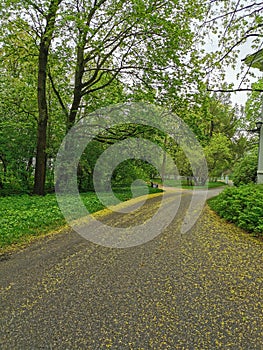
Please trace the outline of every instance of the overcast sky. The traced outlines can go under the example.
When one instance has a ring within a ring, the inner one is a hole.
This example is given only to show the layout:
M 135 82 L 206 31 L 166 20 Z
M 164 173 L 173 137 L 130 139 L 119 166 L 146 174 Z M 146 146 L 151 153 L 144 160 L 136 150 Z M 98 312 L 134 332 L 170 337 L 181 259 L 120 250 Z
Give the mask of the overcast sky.
M 242 78 L 241 77 L 237 78 L 237 74 L 241 72 L 241 68 L 243 67 L 245 68 L 244 73 L 247 67 L 242 61 L 246 56 L 254 52 L 251 46 L 251 42 L 248 41 L 240 47 L 239 46 L 240 52 L 236 63 L 235 70 L 231 67 L 225 67 L 226 75 L 226 83 L 234 83 L 234 89 L 239 87 L 240 82 Z M 245 106 L 245 105 L 249 92 L 244 92 L 240 91 L 242 92 L 231 93 L 231 97 L 233 104 L 237 103 L 237 104 Z M 212 52 L 218 50 L 217 43 L 217 38 L 214 36 L 210 37 L 210 41 L 207 42 L 206 48 L 208 52 Z M 256 76 L 256 78 L 250 77 L 249 76 L 250 84 L 242 84 L 241 88 L 251 87 L 251 83 L 255 82 L 260 76 L 261 78 L 263 73 L 258 70 L 254 68 L 250 68 L 251 72 L 253 72 Z

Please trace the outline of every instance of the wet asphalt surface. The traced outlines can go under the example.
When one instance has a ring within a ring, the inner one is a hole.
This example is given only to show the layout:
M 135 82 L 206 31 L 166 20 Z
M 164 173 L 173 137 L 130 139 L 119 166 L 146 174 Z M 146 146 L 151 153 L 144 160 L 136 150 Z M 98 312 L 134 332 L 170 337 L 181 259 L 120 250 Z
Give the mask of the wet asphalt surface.
M 259 350 L 263 348 L 263 242 L 251 237 L 240 230 L 220 219 L 207 207 L 193 228 L 186 234 L 180 234 L 180 225 L 190 201 L 190 193 L 185 193 L 182 197 L 180 208 L 173 222 L 159 235 L 145 244 L 128 248 L 109 248 L 92 243 L 70 230 L 45 239 L 41 239 L 22 251 L 2 256 L 0 263 L 1 297 L 1 328 L 0 349 L 118 349 L 123 350 L 134 349 L 139 350 L 146 349 L 208 349 Z M 112 214 L 101 218 L 110 225 L 123 222 L 123 226 L 146 220 L 159 205 L 160 197 L 154 197 L 146 202 L 137 215 Z M 177 193 L 170 193 L 168 202 L 177 198 Z

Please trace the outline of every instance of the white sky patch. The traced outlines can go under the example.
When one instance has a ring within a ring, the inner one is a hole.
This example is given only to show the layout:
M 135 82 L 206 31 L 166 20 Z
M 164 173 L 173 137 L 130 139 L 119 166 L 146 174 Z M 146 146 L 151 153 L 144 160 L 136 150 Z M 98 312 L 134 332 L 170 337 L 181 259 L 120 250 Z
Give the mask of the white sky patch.
M 217 33 L 212 33 L 212 29 L 209 33 L 204 33 L 207 40 L 206 44 L 204 48 L 208 53 L 219 53 L 215 61 L 223 57 L 226 52 L 235 44 L 234 31 L 231 33 L 232 37 L 229 37 L 229 42 L 225 42 L 223 47 L 218 44 L 224 30 L 224 26 L 228 23 L 223 21 L 227 19 L 230 21 L 233 20 L 235 25 L 245 14 L 246 16 L 248 28 L 252 28 L 254 24 L 254 15 L 248 15 L 259 11 L 263 4 L 263 2 L 259 2 L 251 0 L 241 0 L 236 2 L 238 6 L 237 11 L 233 17 L 232 9 L 228 9 L 229 14 L 228 17 L 224 16 L 225 8 L 222 7 L 222 11 L 220 11 L 220 4 L 216 11 L 207 19 L 210 21 L 219 16 L 212 25 L 217 27 Z M 230 66 L 230 65 L 226 63 L 227 59 L 225 59 L 221 62 L 225 75 L 224 83 L 233 84 L 232 89 L 244 88 L 242 89 L 251 88 L 252 83 L 257 81 L 263 75 L 258 69 L 250 68 L 241 61 L 248 55 L 250 55 L 262 48 L 263 43 L 259 40 L 257 44 L 258 49 L 255 48 L 255 37 L 250 37 L 248 36 L 246 40 L 235 47 L 231 51 L 230 55 L 236 55 L 236 62 Z M 222 87 L 223 80 L 222 82 L 218 76 L 219 70 L 214 67 L 212 62 L 210 72 L 208 79 L 211 88 L 218 88 Z M 241 91 L 237 92 L 231 92 L 231 98 L 233 104 L 245 105 L 249 91 Z M 236 43 L 247 33 L 244 29 L 243 34 L 237 27 L 236 32 Z M 261 31 L 260 27 L 258 27 L 258 33 L 262 32 Z M 216 10 L 215 6 L 212 10 Z M 233 25 L 229 21 L 228 24 Z M 249 70 L 249 74 L 245 73 Z M 226 39 L 229 34 L 226 34 Z M 252 45 L 254 42 L 254 48 Z M 245 80 L 243 78 L 245 74 Z M 206 30 L 205 27 L 202 29 Z

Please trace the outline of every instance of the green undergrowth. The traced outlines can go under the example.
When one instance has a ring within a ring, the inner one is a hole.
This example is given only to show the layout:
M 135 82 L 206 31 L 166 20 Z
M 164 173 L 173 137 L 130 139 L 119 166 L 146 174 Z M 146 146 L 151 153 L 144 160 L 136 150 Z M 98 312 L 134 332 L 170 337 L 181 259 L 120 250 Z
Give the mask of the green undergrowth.
M 22 195 L 15 195 L 3 197 L 0 197 L 0 247 L 3 248 L 12 244 L 19 243 L 30 240 L 31 237 L 41 235 L 60 228 L 61 227 L 66 224 L 66 222 L 59 208 L 55 194 L 48 194 L 45 196 L 32 196 L 26 194 Z M 81 193 L 82 201 L 90 213 L 96 212 L 105 208 L 94 192 Z M 122 201 L 125 201 L 133 197 L 137 197 L 145 193 L 145 188 L 141 187 L 136 188 L 133 195 L 129 187 L 119 187 L 114 192 L 117 198 Z M 110 205 L 115 204 L 113 200 L 111 201 L 109 194 L 104 194 L 104 197 L 108 197 L 108 204 Z M 149 193 L 155 193 L 162 191 L 158 189 L 154 189 L 149 187 Z M 74 205 L 71 205 L 73 217 L 78 217 L 78 212 L 74 213 Z M 70 196 L 68 196 L 70 206 Z
M 226 186 L 226 183 L 218 181 L 214 182 L 208 182 L 206 186 L 194 186 L 188 185 L 186 180 L 181 180 L 183 181 L 177 180 L 165 180 L 164 185 L 165 186 L 173 187 L 177 187 L 185 189 L 194 189 L 215 188 L 219 187 Z M 153 181 L 155 183 L 162 184 L 162 181 L 159 179 L 157 179 Z
M 209 204 L 211 208 L 219 214 L 219 216 L 225 219 L 230 222 L 235 223 L 239 227 L 253 234 L 263 236 L 263 185 L 245 185 L 238 187 L 231 187 L 227 188 L 216 197 L 209 200 Z

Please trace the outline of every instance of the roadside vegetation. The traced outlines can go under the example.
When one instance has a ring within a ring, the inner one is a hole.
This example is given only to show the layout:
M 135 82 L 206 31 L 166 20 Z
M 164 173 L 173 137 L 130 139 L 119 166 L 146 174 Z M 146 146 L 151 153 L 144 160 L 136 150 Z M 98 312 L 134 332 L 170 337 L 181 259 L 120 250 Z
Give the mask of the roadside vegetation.
M 59 229 L 66 224 L 66 222 L 59 208 L 55 194 L 48 194 L 45 196 L 32 196 L 25 194 L 2 197 L 0 197 L 0 248 L 4 248 L 12 244 L 24 243 L 29 241 L 35 237 Z M 81 193 L 81 198 L 89 213 L 93 213 L 105 208 L 98 198 L 95 192 Z M 145 188 L 138 186 L 136 188 L 132 195 L 131 188 L 118 186 L 114 192 L 117 198 L 124 201 L 132 198 L 134 193 L 136 192 L 136 196 L 140 196 Z M 149 187 L 149 194 L 154 193 L 163 192 L 159 189 Z
M 250 152 L 244 155 L 244 157 L 237 162 L 234 167 L 232 177 L 234 185 L 238 186 L 246 184 L 253 184 L 256 182 L 257 178 L 257 169 L 258 153 L 258 149 L 256 148 Z
M 263 185 L 258 185 L 251 184 L 238 187 L 231 187 L 227 188 L 220 194 L 216 197 L 209 200 L 209 204 L 211 208 L 217 212 L 220 216 L 230 222 L 234 223 L 239 227 L 255 235 L 259 236 L 263 236 Z
M 217 181 L 213 181 L 209 182 L 204 186 L 195 186 L 186 180 L 181 180 L 183 181 L 177 180 L 165 180 L 164 186 L 172 187 L 176 187 L 184 189 L 202 189 L 209 188 L 207 189 L 220 187 L 225 186 L 226 186 L 226 183 L 225 182 Z M 155 179 L 154 182 L 159 184 L 163 185 L 162 181 L 159 179 Z

